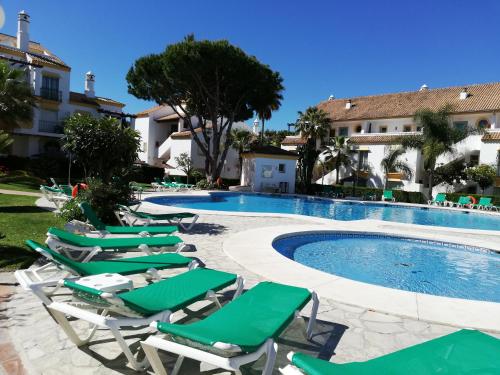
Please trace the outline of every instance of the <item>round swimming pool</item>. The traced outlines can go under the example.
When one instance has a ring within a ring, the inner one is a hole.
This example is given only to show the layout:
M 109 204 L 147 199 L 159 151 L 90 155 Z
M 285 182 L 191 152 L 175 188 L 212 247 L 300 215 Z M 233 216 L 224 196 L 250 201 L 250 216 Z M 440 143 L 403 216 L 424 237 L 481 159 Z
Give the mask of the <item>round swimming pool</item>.
M 146 201 L 157 204 L 196 209 L 238 212 L 253 212 L 276 213 L 296 214 L 341 220 L 350 220 L 371 219 L 424 225 L 486 230 L 500 230 L 500 215 L 492 215 L 425 207 L 394 205 L 380 203 L 343 201 L 335 201 L 327 199 L 319 199 L 304 197 L 280 195 L 232 193 L 211 193 L 206 196 L 160 196 L 147 198 Z
M 409 291 L 465 299 L 500 302 L 500 254 L 487 249 L 449 243 L 384 235 L 346 232 L 327 232 L 310 234 L 292 235 L 275 240 L 273 246 L 277 251 L 289 258 L 306 266 L 353 280 Z

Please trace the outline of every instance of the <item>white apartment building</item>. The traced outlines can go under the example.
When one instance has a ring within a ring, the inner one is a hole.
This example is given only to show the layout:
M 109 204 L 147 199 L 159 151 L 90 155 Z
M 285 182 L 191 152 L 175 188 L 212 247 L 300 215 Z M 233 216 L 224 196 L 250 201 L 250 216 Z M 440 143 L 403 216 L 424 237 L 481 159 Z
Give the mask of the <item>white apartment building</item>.
M 452 155 L 444 155 L 438 159 L 437 165 L 444 165 L 458 158 L 470 164 L 487 164 L 495 166 L 500 176 L 500 83 L 489 83 L 455 87 L 430 89 L 425 85 L 416 91 L 340 99 L 331 97 L 317 106 L 328 113 L 332 121 L 330 136 L 340 135 L 348 137 L 355 151 L 353 164 L 361 166 L 358 178 L 368 186 L 377 187 L 383 186 L 385 176 L 380 164 L 389 147 L 396 147 L 396 140 L 402 135 L 416 133 L 422 131 L 414 121 L 413 116 L 417 110 L 425 108 L 437 110 L 447 104 L 452 105 L 451 126 L 458 127 L 477 127 L 485 130 L 484 134 L 472 135 L 455 145 L 456 152 Z M 389 179 L 392 187 L 401 188 L 405 190 L 426 192 L 427 182 L 423 170 L 421 154 L 418 150 L 410 150 L 402 156 L 415 172 L 412 180 L 405 180 L 402 175 L 395 173 L 390 174 Z M 282 148 L 289 150 L 295 150 L 299 144 L 303 144 L 304 140 L 299 136 L 290 136 L 283 141 Z M 471 187 L 466 185 L 446 186 L 437 185 L 433 192 L 456 190 L 461 191 Z M 335 170 L 324 177 L 324 184 L 335 183 Z M 341 178 L 352 178 L 352 171 L 341 169 L 340 174 Z M 496 179 L 495 189 L 500 188 L 500 177 Z
M 183 153 L 187 153 L 190 157 L 196 169 L 204 170 L 205 156 L 193 138 L 192 134 L 184 120 L 178 116 L 172 108 L 166 105 L 160 105 L 138 113 L 137 112 L 134 127 L 141 135 L 141 150 L 139 154 L 139 159 L 144 162 L 150 165 L 165 168 L 165 172 L 170 175 L 184 176 L 186 174 L 178 169 L 176 159 Z M 228 152 L 221 178 L 238 179 L 240 175 L 239 156 L 237 150 L 231 148 Z M 233 123 L 233 129 L 245 129 L 250 131 L 250 128 L 243 122 Z M 198 137 L 202 137 L 201 128 L 196 128 L 198 123 L 196 118 L 192 118 L 191 120 L 196 129 L 195 132 Z
M 108 115 L 122 119 L 124 104 L 108 98 L 96 96 L 94 87 L 95 77 L 93 73 L 89 71 L 84 78 L 85 89 L 83 93 L 74 92 L 70 90 L 70 81 L 71 67 L 38 42 L 31 41 L 29 33 L 30 17 L 26 12 L 22 11 L 18 15 L 18 29 L 16 37 L 0 33 L 0 60 L 7 62 L 14 68 L 27 69 L 27 79 L 37 99 L 37 105 L 34 109 L 33 121 L 11 131 L 14 140 L 10 153 L 14 155 L 27 157 L 42 153 L 59 146 L 57 141 L 62 135 L 62 121 L 75 113 L 86 113 L 96 116 Z

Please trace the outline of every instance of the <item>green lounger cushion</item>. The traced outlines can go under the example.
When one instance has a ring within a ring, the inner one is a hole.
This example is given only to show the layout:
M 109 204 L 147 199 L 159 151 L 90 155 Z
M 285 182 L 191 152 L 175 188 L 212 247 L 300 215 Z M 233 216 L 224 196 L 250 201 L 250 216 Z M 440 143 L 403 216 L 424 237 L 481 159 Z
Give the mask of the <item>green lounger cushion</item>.
M 60 189 L 53 187 L 42 185 L 40 185 L 40 188 L 55 193 L 62 193 L 62 191 Z
M 191 218 L 197 215 L 195 214 L 186 212 L 167 214 L 151 214 L 143 212 L 130 212 L 134 215 L 138 217 L 146 219 L 159 220 L 167 220 L 176 219 Z M 146 227 L 149 228 L 151 227 Z
M 146 245 L 150 247 L 168 247 L 176 245 L 183 242 L 180 238 L 176 236 L 149 237 L 105 238 L 98 238 L 81 236 L 52 227 L 48 229 L 48 234 L 56 236 L 62 241 L 68 244 L 80 247 L 95 247 L 97 246 L 103 249 L 125 249 L 136 248 L 141 245 Z
M 116 294 L 125 304 L 129 308 L 145 316 L 150 316 L 167 310 L 176 311 L 204 298 L 209 290 L 216 292 L 233 284 L 236 280 L 237 276 L 233 274 L 205 268 L 198 268 L 149 285 L 129 291 Z M 82 286 L 66 279 L 64 285 L 74 290 L 98 296 L 103 292 L 90 288 Z
M 383 197 L 387 199 L 393 199 L 393 194 L 392 190 L 384 190 L 383 193 Z
M 237 345 L 245 352 L 253 352 L 269 338 L 277 338 L 293 319 L 295 311 L 303 308 L 311 298 L 311 293 L 306 289 L 269 282 L 261 282 L 256 286 L 204 319 L 190 324 L 171 324 L 163 322 L 158 323 L 159 331 L 183 338 L 206 345 L 212 345 L 217 342 L 222 342 Z
M 83 202 L 79 204 L 79 205 L 83 213 L 87 218 L 92 225 L 98 230 L 105 230 L 113 234 L 138 234 L 142 232 L 147 232 L 150 234 L 170 234 L 178 231 L 177 226 L 147 226 L 149 227 L 141 226 L 134 227 L 132 226 L 110 226 L 106 225 L 99 219 L 94 211 L 91 207 L 87 202 Z
M 186 267 L 193 260 L 176 253 L 168 253 L 111 260 L 103 261 L 81 262 L 75 261 L 63 255 L 32 240 L 27 240 L 26 244 L 35 251 L 38 247 L 47 253 L 57 262 L 71 269 L 78 274 L 82 276 L 86 276 L 95 275 L 103 273 L 116 273 L 126 275 L 141 273 L 153 268 L 159 270 Z
M 345 364 L 335 364 L 298 353 L 294 354 L 292 364 L 301 369 L 308 375 L 357 375 L 380 374 L 389 375 L 410 374 L 415 375 L 446 374 L 454 375 L 465 374 L 500 374 L 500 340 L 478 331 L 468 330 L 463 330 L 365 362 L 356 362 Z
M 440 203 L 444 203 L 446 200 L 446 194 L 444 193 L 438 193 L 435 198 L 434 201 L 435 202 Z

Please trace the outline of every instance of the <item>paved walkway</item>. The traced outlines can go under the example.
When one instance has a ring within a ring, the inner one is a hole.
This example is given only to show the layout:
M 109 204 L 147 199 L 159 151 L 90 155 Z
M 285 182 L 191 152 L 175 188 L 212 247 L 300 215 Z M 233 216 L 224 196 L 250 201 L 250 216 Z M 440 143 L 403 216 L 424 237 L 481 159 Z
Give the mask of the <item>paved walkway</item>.
M 40 197 L 43 195 L 40 193 L 32 192 L 18 191 L 16 190 L 0 189 L 0 194 L 20 195 L 27 196 Z
M 287 351 L 298 350 L 339 363 L 364 360 L 378 356 L 455 331 L 456 328 L 376 312 L 323 299 L 320 306 L 318 326 L 312 342 L 305 341 L 299 324 L 295 324 L 279 339 L 279 351 L 276 368 L 285 364 Z M 1 306 L 3 317 L 0 321 L 0 332 L 6 332 L 28 374 L 131 374 L 136 373 L 126 366 L 124 357 L 105 331 L 99 331 L 93 345 L 79 349 L 72 344 L 35 297 L 17 287 Z M 262 279 L 245 269 L 228 257 L 222 250 L 222 245 L 225 240 L 236 233 L 247 229 L 280 225 L 297 225 L 304 224 L 303 220 L 269 217 L 240 217 L 217 215 L 204 215 L 193 232 L 180 234 L 185 242 L 192 245 L 196 251 L 189 255 L 198 257 L 205 262 L 206 266 L 240 274 L 245 277 L 247 289 Z M 186 361 L 182 368 L 181 374 L 199 374 L 199 364 L 193 361 Z M 147 331 L 129 331 L 130 345 L 137 347 L 137 340 L 147 336 Z M 263 364 L 262 359 L 246 370 L 244 374 L 258 374 Z M 0 283 L 13 283 L 13 274 L 0 274 Z M 173 365 L 173 357 L 162 353 L 162 357 L 168 365 Z M 183 318 L 186 314 L 180 313 L 174 318 Z M 216 370 L 207 373 L 219 374 L 224 372 Z M 188 315 L 187 319 L 197 319 Z

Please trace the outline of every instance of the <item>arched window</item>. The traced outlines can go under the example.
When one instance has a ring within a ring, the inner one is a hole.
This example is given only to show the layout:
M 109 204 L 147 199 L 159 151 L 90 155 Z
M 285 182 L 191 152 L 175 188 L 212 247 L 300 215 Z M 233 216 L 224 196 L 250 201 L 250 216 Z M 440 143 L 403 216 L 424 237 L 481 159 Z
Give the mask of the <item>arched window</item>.
M 480 129 L 488 129 L 490 126 L 490 124 L 488 120 L 486 119 L 479 119 L 477 123 L 477 128 Z

